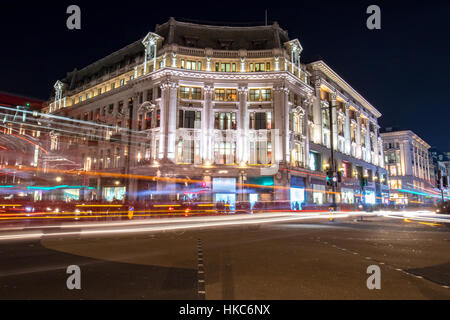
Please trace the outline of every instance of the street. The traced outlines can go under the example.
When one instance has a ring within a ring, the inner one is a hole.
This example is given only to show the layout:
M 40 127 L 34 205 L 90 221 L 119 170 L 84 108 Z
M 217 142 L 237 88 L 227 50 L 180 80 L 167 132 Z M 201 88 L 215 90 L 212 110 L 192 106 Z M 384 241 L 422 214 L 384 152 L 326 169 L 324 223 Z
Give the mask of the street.
M 396 219 L 384 216 L 367 216 L 362 220 L 357 216 L 336 215 L 333 222 L 326 217 L 311 216 L 306 219 L 278 218 L 272 222 L 264 217 L 247 224 L 238 217 L 226 217 L 212 225 L 192 227 L 192 222 L 177 222 L 177 228 L 163 228 L 164 220 L 153 232 L 144 222 L 129 229 L 117 226 L 107 231 L 97 226 L 89 233 L 79 232 L 89 227 L 80 225 L 75 232 L 58 232 L 42 229 L 40 238 L 13 238 L 11 232 L 3 231 L 0 235 L 10 234 L 11 238 L 0 241 L 0 299 L 173 299 L 180 300 L 205 299 L 209 300 L 226 299 L 450 299 L 450 231 L 448 223 L 434 223 L 411 219 Z M 81 290 L 68 290 L 66 268 L 75 264 L 81 268 Z M 381 290 L 369 290 L 366 285 L 369 265 L 378 265 L 381 270 Z M 225 224 L 225 219 L 235 219 L 236 224 Z

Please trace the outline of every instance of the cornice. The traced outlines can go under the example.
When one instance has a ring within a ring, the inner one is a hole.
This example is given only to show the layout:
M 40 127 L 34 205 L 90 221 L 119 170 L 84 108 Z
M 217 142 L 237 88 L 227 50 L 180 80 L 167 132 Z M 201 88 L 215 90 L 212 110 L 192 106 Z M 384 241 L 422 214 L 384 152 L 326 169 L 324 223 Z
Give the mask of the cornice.
M 373 106 L 361 95 L 354 89 L 344 80 L 322 60 L 320 60 L 310 64 L 314 70 L 318 70 L 322 72 L 326 75 L 348 93 L 363 106 L 372 112 L 378 119 L 382 114 Z

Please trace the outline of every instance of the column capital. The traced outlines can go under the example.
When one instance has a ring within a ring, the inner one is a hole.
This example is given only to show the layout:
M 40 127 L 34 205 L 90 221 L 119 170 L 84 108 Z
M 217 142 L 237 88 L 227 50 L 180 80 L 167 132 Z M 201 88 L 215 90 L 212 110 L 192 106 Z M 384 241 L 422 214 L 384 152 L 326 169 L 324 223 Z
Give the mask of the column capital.
M 239 86 L 238 89 L 238 93 L 241 94 L 247 94 L 249 90 L 250 89 L 246 86 L 242 85 L 243 86 Z
M 168 89 L 177 89 L 179 86 L 180 85 L 176 82 L 170 80 L 166 80 L 160 84 L 160 88 L 163 90 Z
M 204 88 L 204 93 L 213 93 L 215 88 L 214 89 L 214 85 L 212 84 L 205 84 L 203 90 Z
M 273 90 L 276 92 L 282 92 L 287 93 L 289 92 L 289 88 L 287 86 L 283 85 L 276 85 L 278 86 L 274 86 Z

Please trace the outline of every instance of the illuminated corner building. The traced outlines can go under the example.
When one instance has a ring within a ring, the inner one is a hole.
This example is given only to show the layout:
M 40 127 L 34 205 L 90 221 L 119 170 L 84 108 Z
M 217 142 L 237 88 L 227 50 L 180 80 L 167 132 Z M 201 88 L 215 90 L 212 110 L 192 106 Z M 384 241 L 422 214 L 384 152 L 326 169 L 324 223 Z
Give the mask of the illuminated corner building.
M 331 187 L 327 187 L 323 174 L 331 168 L 331 132 L 333 132 L 333 139 L 335 166 L 336 170 L 341 172 L 342 182 L 337 185 L 336 203 L 352 205 L 361 201 L 368 204 L 382 203 L 388 201 L 389 193 L 386 171 L 384 167 L 382 138 L 379 133 L 378 119 L 382 114 L 354 89 L 323 61 L 317 61 L 307 65 L 307 69 L 311 75 L 311 84 L 314 88 L 314 94 L 315 98 L 307 111 L 308 116 L 309 144 L 309 168 L 319 175 L 312 176 L 310 186 L 313 191 L 308 193 L 308 202 L 319 205 L 330 203 L 332 195 L 324 191 L 331 191 Z M 367 186 L 361 186 L 361 178 L 367 178 Z M 330 123 L 329 105 L 332 105 L 332 123 Z
M 46 112 L 66 118 L 55 121 L 50 149 L 69 155 L 86 170 L 156 177 L 155 179 L 124 179 L 91 177 L 87 183 L 98 190 L 85 196 L 89 198 L 104 199 L 121 198 L 126 191 L 131 199 L 143 200 L 158 197 L 170 197 L 178 199 L 186 195 L 214 201 L 266 201 L 301 202 L 313 197 L 305 195 L 305 191 L 323 169 L 321 165 L 310 170 L 310 132 L 314 137 L 322 134 L 320 112 L 321 90 L 311 85 L 311 75 L 319 73 L 315 68 L 321 63 L 306 65 L 301 62 L 302 46 L 298 40 L 289 38 L 287 32 L 276 23 L 269 26 L 218 26 L 197 24 L 177 21 L 172 18 L 141 39 L 82 69 L 70 72 L 54 85 L 55 95 L 50 99 Z M 367 103 L 349 87 L 344 87 L 351 94 L 341 94 L 338 99 L 355 99 L 352 109 L 359 110 Z M 373 149 L 367 143 L 365 151 L 371 157 L 366 166 L 378 164 L 378 146 Z M 69 126 L 76 127 L 76 134 L 67 135 L 57 130 Z M 358 118 L 369 117 L 372 111 L 368 110 Z M 185 183 L 185 180 L 203 181 L 205 183 Z M 186 179 L 168 181 L 160 178 Z
M 398 130 L 391 128 L 386 128 L 382 134 L 384 146 L 385 162 L 390 178 L 391 201 L 396 204 L 405 205 L 418 205 L 431 203 L 431 194 L 437 195 L 433 190 L 430 171 L 430 162 L 428 150 L 431 147 L 426 142 L 413 132 L 409 130 Z

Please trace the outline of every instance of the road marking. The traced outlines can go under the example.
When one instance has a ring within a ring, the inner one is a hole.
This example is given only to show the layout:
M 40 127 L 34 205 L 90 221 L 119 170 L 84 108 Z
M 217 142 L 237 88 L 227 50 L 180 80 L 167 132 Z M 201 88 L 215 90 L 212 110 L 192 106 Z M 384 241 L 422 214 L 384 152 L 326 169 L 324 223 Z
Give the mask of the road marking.
M 197 239 L 197 280 L 198 286 L 197 291 L 199 298 L 200 299 L 204 300 L 206 295 L 205 280 L 204 263 L 203 265 L 202 243 L 201 239 Z

